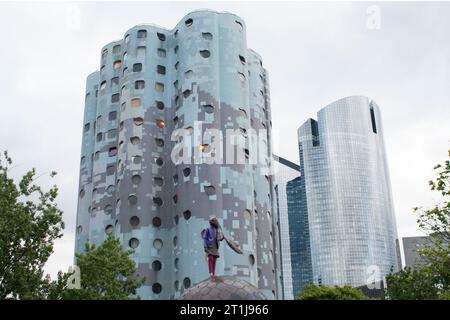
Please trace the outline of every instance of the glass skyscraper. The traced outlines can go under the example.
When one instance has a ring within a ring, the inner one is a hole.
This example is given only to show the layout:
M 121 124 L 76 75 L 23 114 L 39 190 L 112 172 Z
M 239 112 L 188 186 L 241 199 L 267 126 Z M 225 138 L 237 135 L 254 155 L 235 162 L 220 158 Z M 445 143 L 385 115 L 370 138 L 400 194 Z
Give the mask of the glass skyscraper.
M 278 211 L 279 223 L 280 251 L 282 275 L 282 285 L 283 299 L 288 300 L 293 300 L 293 293 L 291 267 L 291 258 L 288 213 L 288 200 L 286 187 L 288 182 L 300 175 L 300 169 L 299 165 L 281 157 L 274 155 L 275 173 L 275 191 Z
M 357 287 L 382 280 L 392 266 L 396 271 L 401 266 L 392 196 L 383 135 L 383 129 L 380 111 L 376 103 L 363 96 L 352 96 L 335 101 L 319 111 L 317 120 L 309 119 L 298 130 L 301 172 L 304 182 L 305 202 L 307 207 L 313 278 L 314 283 L 326 285 L 342 285 L 346 284 Z
M 308 219 L 307 203 L 305 191 L 305 181 L 301 176 L 287 182 L 286 187 L 289 228 L 290 252 L 292 283 L 292 291 L 294 298 L 301 294 L 304 286 L 313 282 L 310 241 Z

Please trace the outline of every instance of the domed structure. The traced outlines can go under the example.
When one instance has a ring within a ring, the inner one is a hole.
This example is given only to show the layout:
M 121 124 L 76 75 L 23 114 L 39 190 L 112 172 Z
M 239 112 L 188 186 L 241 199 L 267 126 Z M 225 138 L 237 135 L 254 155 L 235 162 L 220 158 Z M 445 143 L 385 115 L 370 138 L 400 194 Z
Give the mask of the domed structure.
M 201 282 L 184 292 L 179 298 L 179 300 L 267 300 L 265 296 L 260 291 L 260 290 L 248 282 L 234 276 L 217 276 L 215 280 L 213 281 L 209 278 Z

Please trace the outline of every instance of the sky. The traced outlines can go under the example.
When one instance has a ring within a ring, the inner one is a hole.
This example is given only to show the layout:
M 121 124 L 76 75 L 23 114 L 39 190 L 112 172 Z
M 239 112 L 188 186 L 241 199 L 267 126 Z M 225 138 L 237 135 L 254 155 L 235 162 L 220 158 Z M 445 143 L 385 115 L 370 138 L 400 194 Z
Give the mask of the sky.
M 269 72 L 275 153 L 298 163 L 297 128 L 309 118 L 315 118 L 318 110 L 336 100 L 349 95 L 364 95 L 376 101 L 381 110 L 399 237 L 421 235 L 411 208 L 418 206 L 429 207 L 442 199 L 429 190 L 427 181 L 433 178 L 432 166 L 445 161 L 450 144 L 450 15 L 450 3 L 362 2 L 278 2 L 82 2 L 44 3 L 0 2 L 0 38 L 2 42 L 0 82 L 0 151 L 7 149 L 15 164 L 10 173 L 17 178 L 33 167 L 42 175 L 36 182 L 47 188 L 56 183 L 59 188 L 58 206 L 64 211 L 65 235 L 55 243 L 55 251 L 46 266 L 46 271 L 54 277 L 59 269 L 66 271 L 73 261 L 79 164 L 83 118 L 85 81 L 87 75 L 99 68 L 101 47 L 110 42 L 122 38 L 126 30 L 139 23 L 152 23 L 172 29 L 188 12 L 204 8 L 235 13 L 246 21 L 248 46 L 261 54 L 264 66 Z M 54 169 L 58 174 L 53 180 L 48 175 Z

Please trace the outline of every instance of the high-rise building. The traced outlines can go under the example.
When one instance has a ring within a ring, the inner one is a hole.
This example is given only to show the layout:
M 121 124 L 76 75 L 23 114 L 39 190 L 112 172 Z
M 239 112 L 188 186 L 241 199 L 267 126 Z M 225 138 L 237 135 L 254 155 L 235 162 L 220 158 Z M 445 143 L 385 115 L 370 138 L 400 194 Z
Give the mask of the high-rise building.
M 347 284 L 356 287 L 379 281 L 388 273 L 392 266 L 396 271 L 401 266 L 392 196 L 383 135 L 383 129 L 380 111 L 376 103 L 363 96 L 352 96 L 335 101 L 319 111 L 317 120 L 309 119 L 298 130 L 301 173 L 305 183 L 305 192 L 311 249 L 313 281 L 324 285 L 342 285 Z
M 123 39 L 109 43 L 101 49 L 100 70 L 90 75 L 87 80 L 81 159 L 75 252 L 82 252 L 85 242 L 100 244 L 109 234 L 119 238 L 125 248 L 134 248 L 133 258 L 137 265 L 138 273 L 147 279 L 137 293 L 144 299 L 170 299 L 179 297 L 183 290 L 209 277 L 201 233 L 211 216 L 217 216 L 225 234 L 238 242 L 244 255 L 237 255 L 222 242 L 217 268 L 217 274 L 236 276 L 256 286 L 270 299 L 278 298 L 277 230 L 274 226 L 278 220 L 274 197 L 273 177 L 267 169 L 272 167 L 270 98 L 267 73 L 258 54 L 247 47 L 245 22 L 234 14 L 203 10 L 189 13 L 171 30 L 147 24 L 135 26 L 125 33 Z M 224 134 L 229 131 L 233 132 L 232 139 Z
M 278 225 L 279 229 L 280 255 L 282 275 L 281 281 L 282 287 L 283 299 L 288 300 L 292 300 L 293 298 L 292 277 L 291 268 L 291 257 L 289 231 L 288 210 L 288 202 L 286 190 L 287 182 L 299 176 L 300 174 L 300 170 L 299 165 L 281 157 L 274 155 L 273 156 L 275 163 L 275 191 L 278 211 L 279 223 Z
M 404 265 L 411 268 L 415 266 L 423 264 L 426 261 L 420 256 L 419 252 L 427 247 L 433 248 L 435 244 L 434 243 L 430 236 L 419 236 L 415 237 L 406 237 L 402 238 L 403 245 L 403 249 L 405 261 Z M 448 246 L 448 242 L 447 244 L 444 240 L 441 245 L 444 246 Z
M 304 286 L 313 283 L 313 278 L 311 256 L 311 251 L 309 229 L 307 205 L 305 187 L 305 180 L 301 176 L 289 181 L 286 186 L 289 228 L 292 284 L 292 290 L 294 298 L 301 294 Z

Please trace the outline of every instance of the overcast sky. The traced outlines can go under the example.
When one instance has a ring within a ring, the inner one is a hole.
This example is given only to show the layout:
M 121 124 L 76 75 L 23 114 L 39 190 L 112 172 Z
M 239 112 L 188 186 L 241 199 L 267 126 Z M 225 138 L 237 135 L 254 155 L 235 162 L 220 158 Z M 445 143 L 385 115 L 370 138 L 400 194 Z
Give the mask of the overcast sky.
M 380 29 L 367 28 L 367 8 L 374 3 L 228 2 L 107 3 L 58 3 L 36 4 L 0 2 L 0 38 L 2 42 L 0 82 L 0 150 L 8 149 L 15 162 L 13 173 L 17 177 L 33 166 L 41 173 L 57 170 L 58 176 L 52 180 L 46 175 L 38 179 L 39 183 L 47 187 L 56 182 L 60 189 L 59 204 L 64 213 L 66 225 L 63 239 L 57 242 L 54 253 L 45 270 L 53 275 L 62 268 L 65 272 L 73 260 L 74 236 L 85 83 L 86 76 L 99 68 L 101 46 L 123 37 L 125 30 L 139 23 L 154 23 L 171 29 L 188 12 L 201 8 L 233 12 L 246 20 L 248 46 L 262 55 L 264 66 L 269 70 L 274 134 L 277 154 L 293 161 L 298 162 L 296 130 L 307 118 L 314 117 L 319 109 L 340 98 L 350 95 L 366 95 L 378 103 L 382 112 L 399 236 L 420 235 L 411 208 L 420 205 L 429 206 L 440 200 L 439 196 L 428 191 L 427 181 L 433 177 L 432 166 L 444 161 L 450 145 L 450 3 L 375 3 L 380 8 Z

